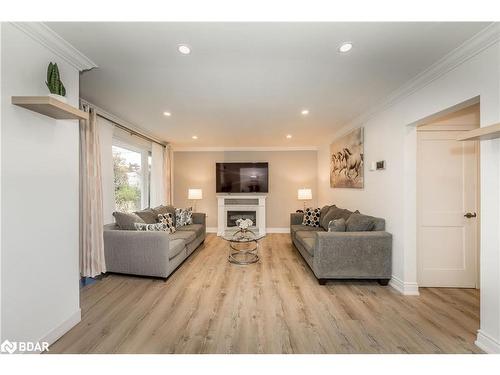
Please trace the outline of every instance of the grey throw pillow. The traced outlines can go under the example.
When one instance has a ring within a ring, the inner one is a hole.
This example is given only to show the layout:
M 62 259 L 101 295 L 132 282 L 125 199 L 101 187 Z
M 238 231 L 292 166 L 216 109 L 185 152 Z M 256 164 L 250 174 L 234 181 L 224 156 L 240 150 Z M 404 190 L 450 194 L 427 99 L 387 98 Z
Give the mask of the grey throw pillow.
M 320 219 L 320 225 L 324 228 L 322 229 L 328 230 L 328 228 L 330 221 L 341 218 L 335 214 L 338 213 L 338 208 L 334 205 L 329 208 L 329 209 L 325 215 Z
M 373 217 L 365 215 L 358 213 L 353 213 L 346 222 L 346 231 L 350 232 L 365 231 L 372 231 L 375 226 L 375 222 Z
M 330 206 L 326 205 L 322 207 L 320 211 L 320 225 L 324 227 L 325 229 L 325 226 L 324 225 L 328 226 L 328 220 L 325 224 L 324 219 L 326 215 L 330 209 Z
M 140 211 L 136 211 L 135 214 L 139 216 L 145 223 L 152 224 L 157 223 L 157 215 L 158 215 L 153 209 L 149 208 Z
M 136 230 L 135 226 L 133 225 L 136 223 L 146 223 L 139 216 L 134 213 L 132 213 L 114 212 L 113 215 L 115 219 L 116 224 L 120 230 Z
M 347 221 L 353 212 L 349 210 L 340 208 L 333 205 L 330 209 L 324 219 L 328 219 L 328 221 L 326 221 L 325 226 L 327 226 L 330 220 L 338 219 L 343 218 Z
M 328 232 L 345 232 L 346 230 L 346 222 L 344 218 L 340 218 L 340 219 L 331 220 L 328 225 Z

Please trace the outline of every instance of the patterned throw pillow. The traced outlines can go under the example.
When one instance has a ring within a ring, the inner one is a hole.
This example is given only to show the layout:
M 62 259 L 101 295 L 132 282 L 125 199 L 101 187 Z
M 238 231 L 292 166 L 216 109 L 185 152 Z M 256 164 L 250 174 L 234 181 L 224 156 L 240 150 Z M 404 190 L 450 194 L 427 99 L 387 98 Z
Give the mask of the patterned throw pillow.
M 162 223 L 149 224 L 145 223 L 134 223 L 135 229 L 138 231 L 168 231 L 168 229 L 166 225 Z
M 193 211 L 192 207 L 190 207 L 185 209 L 177 208 L 176 207 L 175 213 L 176 217 L 175 224 L 176 228 L 179 227 L 187 225 L 193 224 L 193 219 L 192 217 Z
M 165 230 L 171 232 L 169 233 L 173 233 L 176 231 L 175 224 L 174 226 L 172 215 L 169 213 L 165 213 L 167 214 L 158 214 L 158 219 L 159 223 L 164 225 L 166 229 Z
M 320 225 L 320 215 L 321 209 L 319 208 L 314 208 L 316 209 L 310 208 L 306 208 L 303 219 L 302 225 L 304 225 L 314 227 L 319 227 Z

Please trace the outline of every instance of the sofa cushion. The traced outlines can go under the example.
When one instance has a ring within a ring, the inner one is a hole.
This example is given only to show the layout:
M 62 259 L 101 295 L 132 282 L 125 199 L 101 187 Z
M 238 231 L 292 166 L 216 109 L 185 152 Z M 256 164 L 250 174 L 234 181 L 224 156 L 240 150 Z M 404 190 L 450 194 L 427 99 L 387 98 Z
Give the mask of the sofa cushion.
M 169 250 L 168 255 L 170 260 L 182 253 L 185 249 L 186 247 L 186 243 L 184 240 L 180 239 L 171 239 L 169 242 Z
M 115 219 L 117 225 L 119 229 L 124 230 L 136 230 L 134 223 L 145 223 L 144 220 L 134 213 L 114 212 L 113 211 L 113 215 Z
M 320 225 L 323 226 L 323 223 L 325 215 L 327 214 L 331 206 L 326 205 L 322 207 L 320 211 Z M 328 222 L 325 224 L 328 225 Z
M 328 231 L 331 232 L 345 232 L 346 230 L 346 222 L 344 218 L 340 218 L 340 219 L 331 220 L 328 225 Z
M 373 217 L 365 215 L 358 213 L 353 213 L 346 222 L 346 232 L 372 231 L 375 225 L 375 221 Z
M 320 225 L 322 226 L 324 230 L 328 231 L 328 226 L 330 221 L 335 220 L 340 218 L 341 211 L 334 205 L 331 205 L 328 210 L 320 221 Z
M 201 224 L 191 224 L 189 225 L 188 225 L 180 227 L 177 228 L 177 231 L 191 231 L 195 232 L 196 236 L 197 237 L 202 236 L 204 233 L 204 226 Z
M 175 207 L 170 205 L 167 206 L 161 205 L 160 206 L 154 207 L 153 210 L 155 213 L 164 215 L 169 213 L 170 214 L 172 215 L 172 218 L 175 226 Z
M 314 227 L 319 227 L 320 225 L 320 213 L 321 209 L 319 208 L 314 208 L 316 209 L 311 208 L 307 208 L 304 213 L 302 225 Z
M 339 219 L 339 218 L 343 218 L 347 221 L 353 212 L 349 210 L 336 207 L 337 206 L 332 206 L 327 214 L 328 215 L 330 220 Z
M 311 256 L 313 256 L 315 243 L 316 239 L 316 235 L 314 231 L 299 231 L 296 233 L 296 237 L 298 241 L 306 250 Z
M 313 227 L 302 225 L 291 225 L 291 232 L 292 236 L 296 237 L 297 232 L 300 231 L 309 231 L 313 232 L 318 231 L 323 231 L 325 230 L 321 227 Z
M 185 243 L 189 243 L 193 241 L 197 236 L 196 237 L 196 232 L 192 231 L 182 231 L 178 230 L 174 233 L 171 233 L 170 235 L 170 239 L 173 240 L 175 240 L 180 239 L 185 241 Z
M 149 224 L 153 224 L 157 222 L 157 218 L 158 214 L 152 209 L 148 208 L 140 211 L 136 211 L 135 214 L 141 218 L 145 223 Z

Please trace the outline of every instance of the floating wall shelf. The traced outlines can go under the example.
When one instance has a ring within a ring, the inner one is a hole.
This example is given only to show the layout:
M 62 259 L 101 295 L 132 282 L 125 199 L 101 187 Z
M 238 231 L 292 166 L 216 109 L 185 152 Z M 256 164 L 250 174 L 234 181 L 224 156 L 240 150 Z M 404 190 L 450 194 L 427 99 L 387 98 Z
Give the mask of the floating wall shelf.
M 499 123 L 488 126 L 479 128 L 465 132 L 456 139 L 459 141 L 482 140 L 488 140 L 500 138 L 500 123 Z
M 12 96 L 12 104 L 19 106 L 55 119 L 81 119 L 88 120 L 88 113 L 80 110 L 68 104 L 62 102 L 50 96 Z

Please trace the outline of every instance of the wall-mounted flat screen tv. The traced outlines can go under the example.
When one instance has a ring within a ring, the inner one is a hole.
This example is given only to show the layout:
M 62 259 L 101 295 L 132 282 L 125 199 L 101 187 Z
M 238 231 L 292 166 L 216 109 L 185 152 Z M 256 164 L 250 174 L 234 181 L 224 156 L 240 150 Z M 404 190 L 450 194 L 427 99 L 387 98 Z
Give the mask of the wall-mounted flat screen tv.
M 223 163 L 216 163 L 216 193 L 268 193 L 268 162 L 225 162 Z

